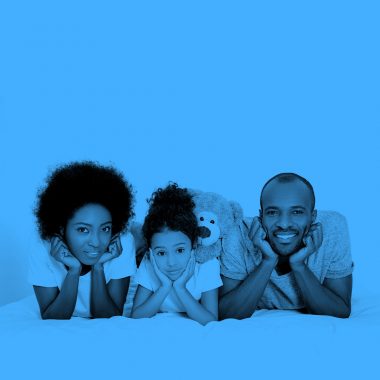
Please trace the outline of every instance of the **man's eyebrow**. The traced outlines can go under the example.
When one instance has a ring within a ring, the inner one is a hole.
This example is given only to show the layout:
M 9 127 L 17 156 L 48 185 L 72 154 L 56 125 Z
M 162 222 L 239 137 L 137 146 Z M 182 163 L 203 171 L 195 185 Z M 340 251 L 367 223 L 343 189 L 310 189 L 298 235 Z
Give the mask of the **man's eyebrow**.
M 298 205 L 290 207 L 293 209 L 299 208 L 300 209 L 305 209 L 303 210 L 307 209 L 305 207 L 300 205 Z

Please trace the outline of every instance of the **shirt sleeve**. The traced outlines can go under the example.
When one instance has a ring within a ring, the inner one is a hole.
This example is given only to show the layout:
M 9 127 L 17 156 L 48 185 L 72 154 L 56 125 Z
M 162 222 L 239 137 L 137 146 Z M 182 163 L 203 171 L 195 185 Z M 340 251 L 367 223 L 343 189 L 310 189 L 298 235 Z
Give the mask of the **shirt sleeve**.
M 134 279 L 136 283 L 153 292 L 154 291 L 159 287 L 158 281 L 157 277 L 154 272 L 154 269 L 151 263 L 147 254 L 146 254 L 141 262 Z
M 218 288 L 223 285 L 220 275 L 220 266 L 219 261 L 216 257 L 200 265 L 200 267 L 197 281 L 197 285 L 201 293 Z
M 240 247 L 236 247 L 233 252 L 223 250 L 220 257 L 220 270 L 222 275 L 231 279 L 238 280 L 244 280 L 248 274 L 247 269 L 246 262 L 244 254 L 245 248 L 242 242 Z M 248 242 L 249 221 L 245 219 L 241 226 L 240 226 L 242 238 L 245 242 Z
M 135 274 L 136 270 L 135 248 L 135 244 L 133 236 L 131 233 L 121 235 L 122 254 L 118 257 L 110 261 L 105 263 L 105 274 L 107 283 L 111 279 L 119 279 L 131 276 Z
M 28 281 L 31 285 L 41 286 L 46 287 L 58 287 L 57 280 L 49 261 L 50 244 L 49 242 L 42 242 L 35 247 L 29 256 Z
M 335 279 L 345 277 L 353 273 L 353 263 L 351 255 L 349 232 L 347 222 L 344 216 L 338 213 L 334 213 L 334 218 L 332 227 L 330 233 L 329 239 L 331 239 L 328 255 L 329 263 L 325 278 Z

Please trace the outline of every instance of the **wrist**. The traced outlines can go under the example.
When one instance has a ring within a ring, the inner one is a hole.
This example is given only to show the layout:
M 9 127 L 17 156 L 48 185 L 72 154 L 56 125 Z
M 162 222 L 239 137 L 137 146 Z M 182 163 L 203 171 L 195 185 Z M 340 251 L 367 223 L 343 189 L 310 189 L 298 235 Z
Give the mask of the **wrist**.
M 79 276 L 81 272 L 82 267 L 81 266 L 80 264 L 79 266 L 75 267 L 69 267 L 68 270 L 68 274 L 74 275 L 78 275 Z
M 299 272 L 303 271 L 306 267 L 305 262 L 303 261 L 299 261 L 293 262 L 290 260 L 289 259 L 289 264 L 293 272 Z
M 270 266 L 274 268 L 278 263 L 279 259 L 280 258 L 276 255 L 277 256 L 264 256 L 263 254 L 262 259 L 262 261 L 263 265 Z
M 97 263 L 93 265 L 92 268 L 93 271 L 99 271 L 97 272 L 103 271 L 104 265 L 103 267 L 103 263 Z

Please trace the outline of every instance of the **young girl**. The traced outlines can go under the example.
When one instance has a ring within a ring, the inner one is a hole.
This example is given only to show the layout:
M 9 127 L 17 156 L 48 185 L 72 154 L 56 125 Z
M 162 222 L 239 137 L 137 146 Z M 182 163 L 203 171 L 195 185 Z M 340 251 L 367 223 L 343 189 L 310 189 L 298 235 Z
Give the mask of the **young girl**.
M 184 312 L 189 317 L 204 325 L 218 319 L 218 288 L 221 284 L 219 260 L 214 259 L 202 264 L 196 263 L 193 250 L 197 237 L 198 228 L 196 218 L 193 212 L 195 206 L 191 196 L 186 189 L 179 188 L 175 183 L 163 189 L 158 189 L 153 195 L 150 201 L 150 207 L 143 226 L 143 232 L 149 248 L 149 256 L 145 256 L 138 270 L 135 278 L 138 285 L 131 316 L 137 318 L 151 317 L 160 312 Z
M 77 162 L 59 167 L 48 177 L 46 186 L 39 192 L 35 212 L 40 235 L 45 244 L 45 249 L 33 253 L 30 260 L 29 281 L 33 286 L 43 319 L 69 319 L 73 316 L 101 318 L 106 318 L 122 314 L 130 277 L 136 271 L 134 241 L 131 234 L 120 235 L 132 215 L 132 189 L 121 174 L 112 167 L 101 166 L 92 162 Z

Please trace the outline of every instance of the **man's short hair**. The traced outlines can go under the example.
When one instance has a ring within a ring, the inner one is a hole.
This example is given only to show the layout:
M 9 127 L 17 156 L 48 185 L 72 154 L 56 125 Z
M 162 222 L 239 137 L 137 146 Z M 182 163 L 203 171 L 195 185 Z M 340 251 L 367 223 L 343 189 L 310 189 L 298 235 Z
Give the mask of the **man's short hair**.
M 260 198 L 260 206 L 262 209 L 262 199 L 263 193 L 268 184 L 275 180 L 281 183 L 286 183 L 293 182 L 297 180 L 298 180 L 304 183 L 310 191 L 311 192 L 312 200 L 312 210 L 314 210 L 315 204 L 315 195 L 313 187 L 309 181 L 303 177 L 295 173 L 279 173 L 268 180 L 264 185 L 261 191 Z

